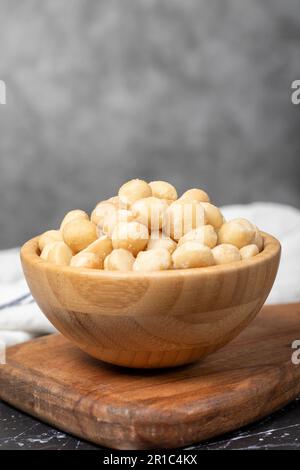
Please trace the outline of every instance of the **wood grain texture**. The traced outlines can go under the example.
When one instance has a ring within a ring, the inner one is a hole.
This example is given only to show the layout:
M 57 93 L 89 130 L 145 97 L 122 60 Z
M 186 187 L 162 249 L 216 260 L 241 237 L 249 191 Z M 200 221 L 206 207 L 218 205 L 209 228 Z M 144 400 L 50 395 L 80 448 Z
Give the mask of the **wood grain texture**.
M 57 266 L 43 260 L 38 255 L 37 238 L 26 243 L 21 250 L 21 258 L 26 279 L 33 295 L 41 309 L 57 329 L 82 349 L 91 355 L 106 362 L 129 367 L 146 368 L 160 368 L 190 363 L 215 351 L 235 337 L 258 313 L 271 289 L 277 272 L 280 255 L 280 243 L 270 235 L 264 234 L 264 250 L 253 258 L 225 265 L 201 268 L 155 272 L 113 272 Z
M 265 306 L 252 324 L 236 339 L 219 351 L 214 353 L 200 362 L 187 366 L 162 370 L 136 370 L 109 365 L 88 356 L 61 335 L 53 335 L 28 342 L 8 349 L 7 364 L 0 367 L 0 397 L 9 403 L 63 430 L 105 446 L 121 449 L 171 448 L 190 444 L 232 430 L 262 417 L 279 408 L 300 394 L 300 365 L 293 365 L 291 361 L 293 340 L 300 339 L 300 304 Z

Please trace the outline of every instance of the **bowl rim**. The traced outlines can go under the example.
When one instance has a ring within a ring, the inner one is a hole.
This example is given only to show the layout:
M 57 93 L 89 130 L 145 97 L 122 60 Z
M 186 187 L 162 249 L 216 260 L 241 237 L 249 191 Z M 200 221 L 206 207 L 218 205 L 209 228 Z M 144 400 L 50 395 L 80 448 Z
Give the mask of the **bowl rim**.
M 264 242 L 264 248 L 260 253 L 253 257 L 245 260 L 241 260 L 226 264 L 209 266 L 209 267 L 178 269 L 159 271 L 147 271 L 143 272 L 131 271 L 111 271 L 105 270 L 56 265 L 40 258 L 38 251 L 38 241 L 39 235 L 29 240 L 21 247 L 20 254 L 22 263 L 48 272 L 57 272 L 61 275 L 62 273 L 80 277 L 87 277 L 92 279 L 121 280 L 129 279 L 134 280 L 155 278 L 160 279 L 190 277 L 198 276 L 198 277 L 210 275 L 218 275 L 222 272 L 223 274 L 251 268 L 256 268 L 268 261 L 280 255 L 281 249 L 280 242 L 273 236 L 265 232 L 261 232 Z

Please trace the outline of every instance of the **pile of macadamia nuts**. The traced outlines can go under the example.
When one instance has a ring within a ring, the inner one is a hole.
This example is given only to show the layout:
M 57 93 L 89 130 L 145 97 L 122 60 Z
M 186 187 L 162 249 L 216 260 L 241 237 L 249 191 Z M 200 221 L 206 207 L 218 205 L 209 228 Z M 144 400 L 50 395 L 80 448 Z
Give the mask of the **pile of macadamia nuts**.
M 50 230 L 42 234 L 38 240 L 40 257 L 44 260 L 57 265 L 113 271 L 157 271 L 175 269 L 198 268 L 229 263 L 253 257 L 263 249 L 263 238 L 258 228 L 246 219 L 241 218 L 225 221 L 220 209 L 211 203 L 208 194 L 200 189 L 190 189 L 178 198 L 176 188 L 166 181 L 154 181 L 150 183 L 135 178 L 121 186 L 118 195 L 98 203 L 90 215 L 81 210 L 73 210 L 65 215 L 58 230 Z

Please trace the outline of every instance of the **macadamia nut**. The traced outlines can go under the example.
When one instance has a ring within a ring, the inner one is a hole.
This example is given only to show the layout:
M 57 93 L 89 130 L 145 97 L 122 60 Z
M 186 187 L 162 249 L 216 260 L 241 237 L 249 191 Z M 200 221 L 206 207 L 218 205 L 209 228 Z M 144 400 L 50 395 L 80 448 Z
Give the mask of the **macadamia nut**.
M 212 250 L 212 251 L 215 262 L 215 264 L 219 265 L 220 264 L 224 264 L 233 262 L 238 261 L 242 258 L 240 252 L 237 247 L 231 244 L 221 244 L 217 246 Z
M 254 238 L 256 229 L 248 220 L 242 218 L 238 218 L 227 222 L 221 226 L 218 235 L 218 239 L 220 244 L 230 244 L 234 245 L 238 248 L 242 248 L 242 247 L 247 245 L 253 243 Z
M 263 250 L 264 244 L 263 238 L 258 228 L 256 226 L 255 229 L 255 235 L 253 241 L 253 243 L 257 245 L 259 252 Z
M 91 213 L 91 220 L 86 212 L 76 209 L 67 213 L 61 223 L 59 230 L 50 230 L 39 236 L 38 243 L 41 259 L 60 265 L 117 271 L 149 271 L 206 267 L 211 265 L 229 263 L 250 258 L 257 255 L 264 248 L 264 237 L 257 227 L 242 217 L 226 222 L 220 209 L 211 203 L 208 195 L 203 189 L 195 188 L 187 190 L 179 199 L 175 187 L 166 181 L 153 181 L 149 183 L 139 179 L 133 179 L 122 185 L 117 195 L 99 202 Z
M 122 202 L 130 206 L 139 199 L 145 198 L 151 196 L 152 192 L 151 188 L 148 183 L 142 180 L 138 179 L 134 179 L 130 181 L 121 186 L 119 190 L 118 195 L 121 201 Z
M 178 240 L 187 233 L 193 229 L 203 225 L 206 223 L 206 218 L 204 209 L 201 204 L 197 201 L 183 200 L 177 200 L 169 206 L 167 211 L 163 228 L 164 233 L 169 236 L 175 240 Z
M 103 235 L 90 244 L 83 250 L 80 252 L 87 252 L 95 254 L 101 259 L 104 260 L 111 252 L 113 248 L 111 239 L 106 235 Z
M 65 243 L 70 247 L 74 254 L 77 253 L 85 248 L 97 239 L 96 227 L 93 223 L 88 220 L 82 219 L 75 219 L 64 226 L 62 233 Z
M 94 253 L 88 252 L 84 252 L 82 251 L 72 257 L 70 264 L 71 267 L 83 268 L 98 269 L 102 269 L 103 265 L 103 259 L 100 259 L 100 257 Z
M 220 228 L 224 222 L 224 218 L 219 208 L 210 203 L 207 202 L 203 202 L 201 203 L 204 209 L 206 215 L 207 223 L 211 225 L 216 229 Z
M 182 237 L 180 239 L 178 243 L 178 246 L 180 246 L 188 241 L 196 241 L 211 248 L 215 247 L 217 243 L 218 236 L 212 225 L 203 225 L 205 226 L 197 227 L 198 228 L 192 230 Z
M 259 250 L 256 244 L 250 244 L 252 245 L 247 245 L 240 249 L 240 254 L 242 259 L 247 259 L 256 256 L 259 252 Z
M 132 270 L 135 259 L 131 252 L 124 249 L 121 248 L 113 250 L 105 259 L 104 262 L 104 269 L 114 271 L 130 271 Z
M 151 186 L 152 194 L 153 196 L 158 198 L 167 200 L 174 201 L 177 199 L 177 192 L 174 186 L 167 182 L 163 181 L 154 181 L 149 183 L 150 188 Z
M 163 199 L 167 204 L 169 207 L 174 201 L 170 199 Z
M 187 241 L 177 248 L 172 254 L 173 266 L 176 269 L 196 268 L 201 267 L 205 267 L 210 266 L 214 264 L 214 258 L 213 260 L 212 250 L 208 247 L 197 242 L 193 241 Z
M 114 249 L 121 248 L 126 249 L 136 256 L 139 251 L 143 250 L 146 246 L 148 241 L 149 235 L 148 230 L 146 226 L 136 221 L 134 221 L 127 223 L 121 223 L 116 226 L 113 231 L 112 236 L 112 243 Z
M 172 261 L 171 256 L 168 250 L 164 249 L 155 249 L 148 251 L 143 251 L 139 252 L 135 261 L 133 265 L 133 271 L 158 271 L 170 269 L 172 265 Z
M 122 222 L 130 222 L 134 220 L 134 217 L 131 211 L 125 209 L 121 209 L 111 213 L 104 217 L 102 228 L 101 230 L 110 237 L 111 237 L 114 229 L 116 225 Z
M 159 232 L 151 232 L 151 237 L 148 242 L 147 246 L 147 250 L 160 249 L 167 249 L 171 255 L 177 246 L 177 243 L 172 239 Z
M 40 256 L 43 260 L 47 261 L 48 260 L 48 256 L 51 249 L 57 242 L 51 242 L 47 244 L 46 244 L 41 252 Z
M 113 203 L 117 209 L 117 210 L 126 209 L 128 208 L 127 204 L 126 204 L 123 202 L 121 200 L 119 196 L 113 196 L 106 201 L 112 203 Z
M 156 197 L 152 197 L 145 198 L 135 201 L 131 207 L 131 210 L 136 220 L 141 223 L 145 225 L 152 231 L 156 231 L 160 229 L 163 225 L 166 215 L 168 208 L 168 204 L 164 199 L 160 199 Z
M 46 245 L 52 242 L 61 241 L 63 240 L 61 232 L 58 230 L 50 230 L 45 232 L 39 237 L 38 244 L 40 251 L 42 251 Z
M 76 209 L 77 210 L 73 210 L 67 213 L 63 219 L 60 226 L 60 230 L 62 231 L 65 225 L 70 222 L 77 219 L 89 220 L 89 217 L 87 213 L 82 210 Z
M 111 216 L 111 215 L 116 213 L 117 209 L 114 203 L 109 201 L 103 201 L 99 203 L 98 203 L 94 210 L 92 211 L 91 216 L 91 221 L 96 225 L 102 228 L 105 217 Z
M 59 242 L 54 243 L 50 249 L 48 254 L 47 261 L 57 265 L 65 266 L 69 265 L 73 255 L 72 251 L 63 241 L 59 241 Z
M 184 193 L 182 195 L 180 198 L 180 199 L 185 200 L 203 202 L 210 202 L 210 199 L 208 195 L 205 191 L 201 189 L 194 188 L 188 190 Z

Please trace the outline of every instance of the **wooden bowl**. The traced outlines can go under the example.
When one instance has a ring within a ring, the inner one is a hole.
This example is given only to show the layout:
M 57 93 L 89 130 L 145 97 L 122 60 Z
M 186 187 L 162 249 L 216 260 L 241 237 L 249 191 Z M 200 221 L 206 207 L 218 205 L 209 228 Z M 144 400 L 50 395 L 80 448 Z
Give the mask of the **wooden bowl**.
M 253 258 L 224 265 L 201 268 L 155 272 L 113 272 L 83 268 L 61 267 L 42 260 L 39 256 L 37 237 L 25 243 L 21 250 L 21 258 L 26 279 L 33 296 L 41 309 L 50 321 L 60 332 L 90 355 L 109 363 L 136 368 L 159 368 L 187 364 L 204 357 L 223 346 L 239 334 L 257 314 L 266 300 L 275 279 L 280 259 L 280 243 L 273 237 L 264 233 L 264 250 Z

